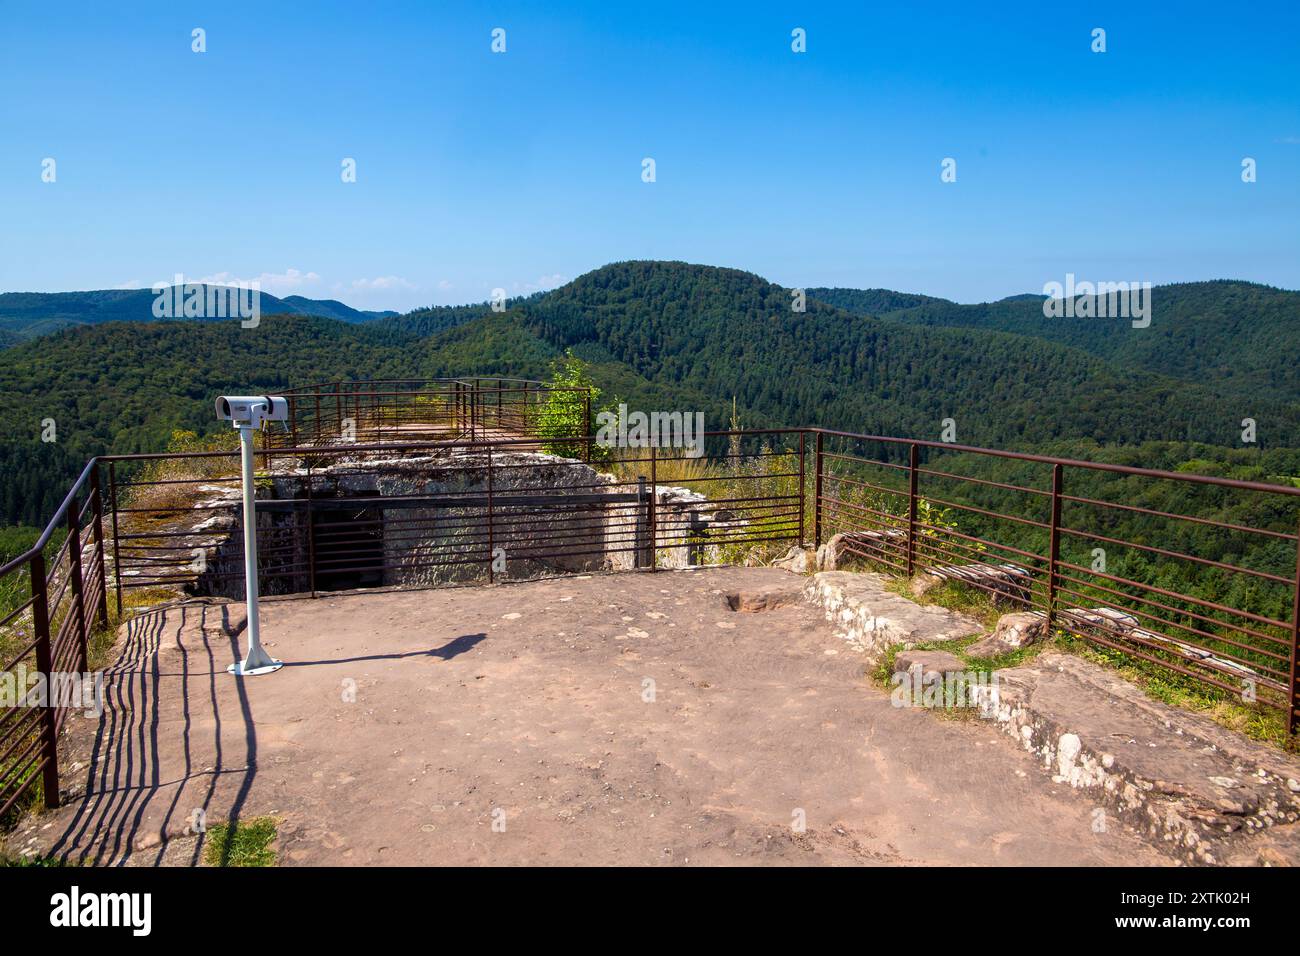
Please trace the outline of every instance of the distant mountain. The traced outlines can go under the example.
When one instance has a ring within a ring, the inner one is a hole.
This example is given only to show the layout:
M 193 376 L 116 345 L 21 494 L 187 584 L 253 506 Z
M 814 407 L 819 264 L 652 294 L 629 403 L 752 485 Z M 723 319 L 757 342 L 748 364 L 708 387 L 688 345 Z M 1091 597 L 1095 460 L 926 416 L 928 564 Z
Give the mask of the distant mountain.
M 357 323 L 400 315 L 395 311 L 367 311 L 355 309 L 337 300 L 317 300 L 295 295 L 278 300 L 281 305 L 291 308 L 271 309 L 272 313 L 282 311 L 306 315 L 312 315 L 337 319 L 344 322 Z
M 958 442 L 1020 448 L 1051 441 L 1089 439 L 1105 444 L 1179 440 L 1238 446 L 1243 408 L 1239 392 L 1220 376 L 1194 381 L 1170 373 L 1185 367 L 1168 356 L 1161 362 L 1112 361 L 1073 345 L 982 327 L 943 328 L 943 318 L 981 309 L 993 315 L 1020 314 L 1027 328 L 1043 323 L 1041 302 L 975 307 L 934 300 L 878 318 L 852 314 L 810 297 L 805 314 L 792 312 L 790 292 L 748 272 L 683 263 L 634 261 L 608 265 L 517 307 L 528 329 L 559 348 L 594 343 L 651 381 L 688 385 L 701 394 L 736 395 L 742 407 L 791 425 L 812 423 L 869 433 L 938 438 L 943 418 L 956 419 Z M 1286 388 L 1260 388 L 1251 395 L 1250 416 L 1269 424 L 1269 445 L 1300 446 L 1300 405 Z M 1202 290 L 1205 312 L 1221 315 L 1237 302 L 1237 288 L 1225 287 L 1216 306 L 1214 283 Z M 1254 302 L 1273 324 L 1276 302 L 1261 293 Z M 1292 362 L 1294 347 L 1273 358 Z M 1291 341 L 1300 331 L 1286 330 Z
M 913 325 L 1009 333 L 1083 350 L 1118 367 L 1169 376 L 1192 384 L 1210 385 L 1241 400 L 1239 417 L 1247 416 L 1250 403 L 1260 398 L 1300 403 L 1300 293 L 1248 282 L 1223 280 L 1158 286 L 1151 290 L 1152 313 L 1149 328 L 1136 328 L 1125 318 L 1047 318 L 1043 310 L 1043 296 L 1021 295 L 993 303 L 966 305 L 936 300 L 888 311 L 870 306 L 876 290 L 861 290 L 859 303 L 842 306 L 855 313 Z M 841 302 L 853 303 L 853 296 L 840 295 Z
M 26 293 L 14 292 L 0 294 L 0 347 L 72 326 L 97 324 L 112 321 L 156 321 L 153 311 L 155 293 L 149 289 L 53 293 Z M 262 315 L 281 314 L 316 315 L 350 323 L 361 323 L 397 315 L 393 312 L 373 312 L 357 310 L 335 300 L 315 300 L 295 295 L 282 299 L 264 292 L 260 295 Z

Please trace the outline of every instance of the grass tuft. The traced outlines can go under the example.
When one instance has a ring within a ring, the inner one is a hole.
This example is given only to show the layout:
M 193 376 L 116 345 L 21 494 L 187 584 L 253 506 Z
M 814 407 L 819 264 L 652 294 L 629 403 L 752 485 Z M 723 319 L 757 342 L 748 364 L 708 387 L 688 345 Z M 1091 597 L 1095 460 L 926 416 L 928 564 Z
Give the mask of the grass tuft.
M 278 822 L 274 817 L 267 816 L 213 825 L 206 831 L 204 861 L 208 866 L 223 867 L 270 867 L 276 864 L 276 852 L 271 848 L 277 836 Z

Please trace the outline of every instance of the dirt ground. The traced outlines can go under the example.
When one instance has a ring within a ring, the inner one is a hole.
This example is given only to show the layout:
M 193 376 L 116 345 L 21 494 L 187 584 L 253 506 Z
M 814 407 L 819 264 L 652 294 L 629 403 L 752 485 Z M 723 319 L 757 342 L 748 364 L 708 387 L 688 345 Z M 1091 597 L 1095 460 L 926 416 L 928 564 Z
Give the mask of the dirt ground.
M 208 823 L 272 814 L 282 821 L 277 845 L 281 865 L 362 864 L 775 864 L 1078 865 L 1167 864 L 1168 860 L 1118 823 L 1094 833 L 1093 803 L 1048 775 L 1009 739 L 977 719 L 959 721 L 893 705 L 864 675 L 864 663 L 808 604 L 749 613 L 730 610 L 727 593 L 776 583 L 798 588 L 803 579 L 775 569 L 725 569 L 565 578 L 497 586 L 267 601 L 263 607 L 263 640 L 287 665 L 276 674 L 240 680 L 224 672 L 240 651 L 243 605 L 194 602 L 134 620 L 106 680 L 108 707 L 102 718 L 73 718 L 64 777 L 75 793 L 58 812 L 32 817 L 12 845 L 102 864 L 193 864 L 200 850 L 187 830 L 199 809 Z

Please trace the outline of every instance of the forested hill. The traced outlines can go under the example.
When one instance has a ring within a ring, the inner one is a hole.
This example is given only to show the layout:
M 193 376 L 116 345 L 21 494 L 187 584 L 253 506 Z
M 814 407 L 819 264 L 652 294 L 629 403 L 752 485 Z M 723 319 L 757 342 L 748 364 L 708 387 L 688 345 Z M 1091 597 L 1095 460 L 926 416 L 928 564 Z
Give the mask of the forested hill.
M 1152 440 L 1189 440 L 1228 445 L 1238 442 L 1243 408 L 1226 398 L 1216 383 L 1194 384 L 1134 368 L 1119 367 L 1081 350 L 1009 333 L 967 328 L 942 328 L 857 316 L 810 299 L 805 313 L 792 312 L 790 292 L 745 272 L 679 263 L 627 262 L 606 266 L 519 307 L 530 330 L 560 348 L 591 342 L 651 380 L 689 385 L 704 393 L 735 394 L 743 406 L 793 422 L 936 438 L 944 418 L 955 419 L 959 441 L 1016 448 L 1059 439 L 1090 438 L 1108 445 Z M 1300 408 L 1260 392 L 1251 408 L 1268 443 L 1300 445 Z
M 1025 334 L 971 327 L 935 327 L 915 311 L 945 307 L 938 299 L 875 319 L 809 299 L 806 313 L 792 312 L 790 292 L 746 272 L 671 262 L 623 262 L 600 268 L 554 291 L 510 302 L 500 315 L 484 305 L 434 309 L 359 324 L 297 315 L 264 315 L 258 328 L 244 330 L 238 321 L 111 322 L 72 328 L 0 350 L 0 521 L 38 523 L 48 516 L 82 463 L 95 453 L 160 451 L 174 428 L 215 431 L 211 399 L 222 392 L 267 391 L 315 381 L 492 374 L 544 379 L 549 361 L 567 347 L 588 361 L 606 399 L 621 398 L 645 410 L 702 410 L 709 429 L 723 428 L 734 396 L 746 425 L 818 425 L 887 434 L 938 438 L 943 418 L 954 418 L 959 442 L 1030 450 L 1051 442 L 1094 442 L 1105 447 L 1188 440 L 1238 450 L 1240 418 L 1255 417 L 1264 451 L 1300 446 L 1300 407 L 1280 390 L 1256 389 L 1246 413 L 1230 378 L 1184 381 Z M 41 442 L 42 419 L 56 421 L 58 442 Z
M 47 334 L 68 327 L 116 321 L 156 321 L 153 311 L 155 293 L 149 289 L 134 289 L 57 293 L 35 293 L 13 292 L 0 294 L 0 347 L 25 339 Z M 263 291 L 261 298 L 261 314 L 293 314 L 319 316 L 351 323 L 367 322 L 395 314 L 388 312 L 369 312 L 355 309 L 335 300 L 315 300 L 295 295 L 280 299 Z
M 1135 328 L 1124 318 L 1048 318 L 1043 315 L 1042 296 L 1020 296 L 994 303 L 962 305 L 937 299 L 893 308 L 873 290 L 808 290 L 808 294 L 860 314 L 915 325 L 1005 332 L 1079 348 L 1120 367 L 1156 372 L 1191 382 L 1211 383 L 1246 404 L 1256 397 L 1300 402 L 1300 293 L 1236 280 L 1156 286 L 1151 292 L 1153 306 L 1150 327 Z M 1241 416 L 1249 415 L 1249 404 L 1240 405 Z

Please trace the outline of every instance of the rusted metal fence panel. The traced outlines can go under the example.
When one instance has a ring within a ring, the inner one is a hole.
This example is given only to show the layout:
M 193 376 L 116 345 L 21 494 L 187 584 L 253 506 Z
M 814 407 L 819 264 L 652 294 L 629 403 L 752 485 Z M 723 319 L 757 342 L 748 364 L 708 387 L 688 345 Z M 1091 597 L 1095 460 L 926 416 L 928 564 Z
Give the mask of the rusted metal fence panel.
M 548 572 L 674 567 L 733 561 L 744 549 L 799 542 L 804 514 L 798 430 L 745 434 L 752 446 L 737 457 L 697 458 L 682 449 L 630 449 L 613 456 L 590 436 L 563 441 L 572 457 L 549 454 L 533 439 L 278 448 L 274 467 L 259 477 L 259 577 L 263 594 L 310 592 L 348 587 L 413 586 L 526 577 Z M 112 457 L 112 466 L 136 468 L 132 478 L 115 477 L 117 578 L 123 589 L 179 588 L 189 592 L 239 597 L 242 577 L 242 533 L 237 523 L 238 483 L 233 452 Z M 728 445 L 731 435 L 709 435 L 717 445 Z
M 355 381 L 314 384 L 284 391 L 289 403 L 289 419 L 283 428 L 264 433 L 263 458 L 278 448 L 329 445 L 452 440 L 494 440 L 528 436 L 551 441 L 585 436 L 591 429 L 590 390 L 583 388 L 554 386 L 531 380 L 479 377 L 464 379 Z
M 0 566 L 0 677 L 5 681 L 6 699 L 0 710 L 0 824 L 38 787 L 46 808 L 59 804 L 58 736 L 73 703 L 59 693 L 65 685 L 62 675 L 82 674 L 88 666 L 89 645 L 97 629 L 108 626 L 105 539 L 103 531 L 104 502 L 99 492 L 99 459 L 90 460 L 31 549 Z
M 1039 611 L 1058 629 L 1097 646 L 1235 696 L 1285 708 L 1292 732 L 1299 715 L 1295 664 L 1300 593 L 1300 490 L 1290 486 L 819 429 L 814 511 L 819 541 L 839 532 L 846 552 L 894 574 L 924 573 L 984 590 L 1007 604 Z M 1151 498 L 1182 502 L 1178 511 L 1144 505 Z

